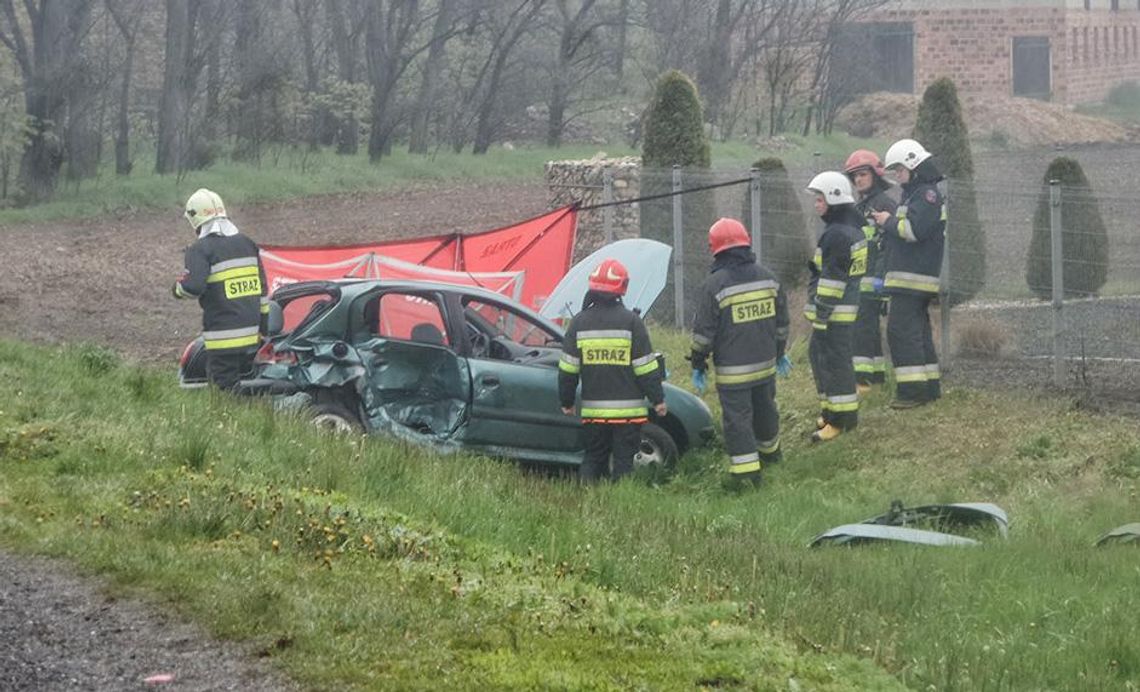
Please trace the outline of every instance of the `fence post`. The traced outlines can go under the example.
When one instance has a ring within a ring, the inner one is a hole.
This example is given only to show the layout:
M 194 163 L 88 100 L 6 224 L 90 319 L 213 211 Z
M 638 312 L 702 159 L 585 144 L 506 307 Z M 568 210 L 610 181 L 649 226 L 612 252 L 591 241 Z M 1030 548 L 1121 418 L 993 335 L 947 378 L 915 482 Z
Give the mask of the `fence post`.
M 813 174 L 817 174 L 821 172 L 820 168 L 821 152 L 815 151 L 813 154 Z
M 940 285 L 939 306 L 940 328 L 940 359 L 942 369 L 950 370 L 951 352 L 950 338 L 951 326 L 951 309 L 950 300 L 951 290 L 950 249 L 952 237 L 950 226 L 953 220 L 952 216 L 943 231 L 944 235 L 943 255 L 940 270 Z M 940 189 L 945 201 L 951 192 L 949 180 L 947 181 L 944 189 Z
M 675 163 L 672 169 L 673 253 L 673 269 L 675 304 L 675 322 L 677 327 L 683 329 L 685 324 L 684 315 L 684 262 L 683 229 L 682 183 L 681 167 Z
M 612 205 L 614 198 L 614 180 L 612 170 L 607 166 L 603 168 L 602 177 L 603 189 L 602 193 L 603 199 L 603 203 L 607 205 L 603 207 L 603 221 L 604 241 L 606 245 L 612 243 L 614 239 L 613 216 L 614 207 Z
M 762 261 L 761 246 L 761 201 L 760 172 L 758 168 L 752 167 L 749 172 L 750 220 L 752 247 L 757 259 Z
M 1053 377 L 1055 386 L 1063 388 L 1065 381 L 1065 367 L 1062 337 L 1064 329 L 1063 308 L 1063 256 L 1062 233 L 1062 206 L 1061 191 L 1058 180 L 1050 180 L 1051 267 L 1052 271 L 1052 319 Z

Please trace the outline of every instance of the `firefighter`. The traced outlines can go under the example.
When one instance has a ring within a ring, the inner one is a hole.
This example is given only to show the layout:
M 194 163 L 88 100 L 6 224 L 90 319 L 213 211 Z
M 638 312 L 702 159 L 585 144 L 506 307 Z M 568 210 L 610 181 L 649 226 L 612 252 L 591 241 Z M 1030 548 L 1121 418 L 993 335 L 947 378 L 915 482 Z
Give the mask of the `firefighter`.
M 845 175 L 836 171 L 826 171 L 814 177 L 806 189 L 814 195 L 815 210 L 825 224 L 809 267 L 811 275 L 805 313 L 813 328 L 809 349 L 809 356 L 822 411 L 812 436 L 813 442 L 831 441 L 845 431 L 855 428 L 858 422 L 858 401 L 853 360 L 853 328 L 859 309 L 860 282 L 867 263 L 867 241 L 861 228 L 865 221 L 856 209 L 851 183 Z
M 887 325 L 887 338 L 897 385 L 896 397 L 890 405 L 897 409 L 910 409 L 941 397 L 940 372 L 932 334 L 928 308 L 939 292 L 946 214 L 944 199 L 937 186 L 942 177 L 928 151 L 915 140 L 903 139 L 890 146 L 883 162 L 902 185 L 902 202 L 895 213 L 883 211 L 872 212 L 876 223 L 883 228 L 887 251 L 887 260 L 884 284 L 891 301 Z
M 567 330 L 559 363 L 559 395 L 563 414 L 574 415 L 575 390 L 581 378 L 581 418 L 584 425 L 585 455 L 578 475 L 582 482 L 591 483 L 609 475 L 615 481 L 632 472 L 634 457 L 640 444 L 640 428 L 648 419 L 647 399 L 658 418 L 668 414 L 662 385 L 663 375 L 646 328 L 640 317 L 623 305 L 622 298 L 628 288 L 629 278 L 626 268 L 617 260 L 605 259 L 590 274 L 581 312 L 573 318 Z M 608 472 L 611 454 L 613 458 L 612 474 Z
M 845 172 L 851 180 L 859 199 L 855 209 L 866 219 L 861 227 L 868 244 L 866 272 L 861 279 L 858 315 L 854 326 L 853 349 L 857 391 L 861 394 L 867 393 L 873 384 L 882 384 L 885 380 L 885 359 L 883 354 L 880 317 L 886 314 L 888 302 L 884 289 L 885 254 L 882 242 L 882 231 L 875 224 L 870 214 L 875 211 L 895 212 L 898 202 L 894 196 L 896 188 L 885 179 L 885 171 L 877 154 L 861 148 L 850 155 L 845 164 Z
M 185 205 L 185 216 L 197 235 L 196 241 L 185 249 L 185 270 L 171 289 L 176 298 L 196 298 L 203 311 L 203 336 L 207 360 L 207 375 L 210 382 L 222 390 L 231 390 L 252 367 L 253 356 L 259 344 L 263 315 L 268 313 L 265 274 L 260 262 L 258 247 L 229 220 L 222 200 L 215 192 L 202 188 L 192 194 Z
M 713 260 L 709 276 L 702 286 L 694 325 L 691 355 L 694 388 L 702 394 L 706 385 L 707 356 L 711 353 L 715 370 L 718 396 L 722 407 L 724 443 L 730 459 L 729 478 L 733 485 L 748 481 L 759 482 L 763 465 L 778 462 L 781 457 L 775 375 L 787 376 L 792 364 L 785 354 L 789 321 L 786 298 L 774 274 L 757 262 L 747 230 L 735 219 L 721 218 L 710 227 L 708 238 Z

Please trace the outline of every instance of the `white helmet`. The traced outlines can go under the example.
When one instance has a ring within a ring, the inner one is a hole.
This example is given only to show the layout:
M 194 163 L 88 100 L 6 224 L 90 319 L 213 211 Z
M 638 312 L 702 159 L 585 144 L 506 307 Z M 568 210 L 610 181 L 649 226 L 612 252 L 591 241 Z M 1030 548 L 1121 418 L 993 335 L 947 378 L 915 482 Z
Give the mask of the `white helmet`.
M 214 192 L 205 188 L 200 188 L 190 196 L 185 207 L 185 217 L 193 228 L 197 229 L 205 223 L 216 218 L 223 218 L 227 216 L 222 199 Z
M 912 139 L 903 139 L 896 142 L 889 147 L 884 158 L 884 167 L 888 169 L 900 165 L 911 171 L 932 155 L 918 142 Z
M 808 191 L 822 194 L 828 206 L 832 206 L 844 204 L 854 204 L 854 197 L 851 183 L 847 176 L 837 171 L 825 171 L 815 176 L 807 186 Z

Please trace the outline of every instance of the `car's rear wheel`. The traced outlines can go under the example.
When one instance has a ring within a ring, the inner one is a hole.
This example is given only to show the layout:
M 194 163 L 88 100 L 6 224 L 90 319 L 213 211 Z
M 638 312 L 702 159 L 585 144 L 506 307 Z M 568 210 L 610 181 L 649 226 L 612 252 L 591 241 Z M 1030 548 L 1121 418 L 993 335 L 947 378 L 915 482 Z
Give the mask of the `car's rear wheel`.
M 308 410 L 308 419 L 314 426 L 323 431 L 335 434 L 343 434 L 358 435 L 364 433 L 364 428 L 357 415 L 342 404 L 333 402 L 323 402 L 311 406 Z
M 656 467 L 663 470 L 669 470 L 674 468 L 679 457 L 679 451 L 676 443 L 666 430 L 655 424 L 647 423 L 641 426 L 641 440 L 634 458 L 634 467 Z

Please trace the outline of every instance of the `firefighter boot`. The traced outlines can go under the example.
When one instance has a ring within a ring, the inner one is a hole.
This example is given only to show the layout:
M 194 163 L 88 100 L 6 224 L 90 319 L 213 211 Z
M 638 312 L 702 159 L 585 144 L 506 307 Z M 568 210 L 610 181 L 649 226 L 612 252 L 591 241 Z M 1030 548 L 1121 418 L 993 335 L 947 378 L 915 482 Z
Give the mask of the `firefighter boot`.
M 811 438 L 812 442 L 824 442 L 834 440 L 842 434 L 842 429 L 832 424 L 827 424 L 822 428 L 813 433 Z
M 890 408 L 897 410 L 906 410 L 922 406 L 928 402 L 924 400 L 906 399 L 896 398 L 889 403 Z

